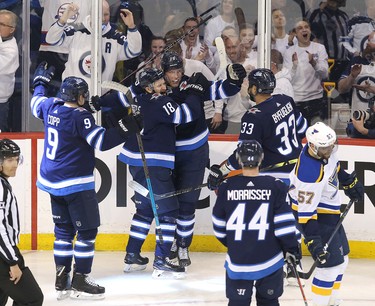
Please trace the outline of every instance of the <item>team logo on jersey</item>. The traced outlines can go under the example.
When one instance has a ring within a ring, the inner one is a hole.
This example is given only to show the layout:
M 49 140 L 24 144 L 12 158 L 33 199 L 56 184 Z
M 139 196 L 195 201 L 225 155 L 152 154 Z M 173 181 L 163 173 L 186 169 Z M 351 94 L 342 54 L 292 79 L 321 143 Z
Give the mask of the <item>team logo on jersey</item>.
M 61 5 L 58 9 L 57 14 L 55 17 L 55 19 L 59 19 L 63 14 L 66 10 L 68 5 L 72 4 L 69 2 L 70 3 L 65 3 Z M 67 21 L 68 25 L 70 23 L 75 23 L 78 18 L 79 14 L 78 10 L 77 13 L 69 18 Z
M 91 66 L 92 60 L 91 55 L 91 51 L 87 51 L 81 55 L 81 57 L 78 63 L 79 67 L 78 67 L 82 75 L 87 77 L 91 77 Z M 104 57 L 102 57 L 102 73 L 105 69 L 106 65 Z
M 246 291 L 246 289 L 237 289 L 238 296 L 239 295 L 240 295 L 244 296 Z
M 185 90 L 187 86 L 187 81 L 183 81 L 180 85 L 180 87 L 179 85 L 180 90 Z
M 162 96 L 162 95 L 158 93 L 154 93 L 151 97 L 150 101 L 151 100 L 158 99 L 158 98 Z
M 373 93 L 369 93 L 361 90 L 356 90 L 356 93 L 358 100 L 367 104 L 372 97 L 374 97 L 374 95 Z M 375 79 L 373 76 L 367 75 L 369 76 L 364 76 L 358 79 L 357 84 L 357 85 L 370 86 L 375 86 Z
M 252 108 L 248 110 L 248 113 L 253 114 L 257 114 L 255 113 L 260 112 L 262 111 L 257 108 Z
M 5 209 L 5 202 L 4 201 L 0 201 L 0 209 Z

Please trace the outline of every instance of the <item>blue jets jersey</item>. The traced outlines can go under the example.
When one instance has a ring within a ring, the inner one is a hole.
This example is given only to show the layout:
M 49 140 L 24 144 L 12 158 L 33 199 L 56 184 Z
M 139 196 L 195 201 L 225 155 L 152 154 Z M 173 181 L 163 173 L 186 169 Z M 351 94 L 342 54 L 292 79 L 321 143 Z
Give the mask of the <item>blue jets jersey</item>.
M 200 147 L 207 142 L 209 133 L 205 119 L 205 116 L 203 106 L 203 102 L 209 100 L 215 100 L 227 98 L 239 92 L 240 88 L 237 86 L 232 84 L 227 80 L 221 80 L 217 81 L 212 81 L 210 87 L 201 98 L 202 107 L 200 116 L 195 120 L 188 124 L 177 126 L 176 151 L 188 151 L 196 149 Z M 188 95 L 184 89 L 189 78 L 188 76 L 184 75 L 181 80 L 179 87 L 169 90 L 167 94 L 177 103 L 182 104 Z
M 200 116 L 202 108 L 200 98 L 194 95 L 189 95 L 184 102 L 180 105 L 173 101 L 171 97 L 155 94 L 144 94 L 136 96 L 137 105 L 143 118 L 144 126 L 142 133 L 142 141 L 148 166 L 159 166 L 174 169 L 174 164 L 176 148 L 176 126 L 187 124 Z M 129 138 L 124 145 L 118 158 L 126 164 L 134 166 L 142 166 L 142 160 L 137 140 L 135 136 Z
M 216 202 L 213 211 L 213 223 L 214 233 L 217 238 L 227 249 L 225 267 L 230 279 L 239 279 L 256 280 L 271 274 L 282 267 L 284 263 L 284 257 L 283 252 L 298 252 L 298 243 L 295 235 L 296 231 L 295 220 L 291 208 L 286 202 L 287 186 L 280 180 L 270 176 L 259 176 L 255 177 L 237 176 L 226 180 L 220 185 Z
M 107 130 L 102 127 L 96 125 L 94 118 L 91 113 L 81 107 L 75 108 L 69 107 L 64 105 L 64 101 L 56 98 L 49 98 L 45 97 L 45 89 L 42 85 L 35 88 L 34 94 L 31 100 L 31 110 L 34 117 L 43 120 L 45 137 L 44 150 L 40 168 L 40 174 L 36 185 L 41 189 L 54 195 L 61 196 L 95 188 L 94 183 L 95 149 L 102 151 L 112 148 L 124 142 L 127 138 L 121 134 L 117 128 Z
M 301 140 L 304 136 L 307 128 L 307 121 L 302 115 L 296 107 L 294 101 L 291 97 L 284 95 L 273 95 L 270 98 L 248 110 L 243 116 L 241 122 L 241 129 L 238 141 L 253 139 L 258 141 L 261 144 L 264 151 L 264 159 L 261 165 L 260 169 L 264 171 L 289 173 L 293 168 L 296 161 L 302 148 Z M 240 169 L 234 152 L 228 159 L 229 165 L 236 169 Z M 288 161 L 292 163 L 281 167 L 275 167 L 275 169 L 268 169 L 275 165 L 282 164 Z

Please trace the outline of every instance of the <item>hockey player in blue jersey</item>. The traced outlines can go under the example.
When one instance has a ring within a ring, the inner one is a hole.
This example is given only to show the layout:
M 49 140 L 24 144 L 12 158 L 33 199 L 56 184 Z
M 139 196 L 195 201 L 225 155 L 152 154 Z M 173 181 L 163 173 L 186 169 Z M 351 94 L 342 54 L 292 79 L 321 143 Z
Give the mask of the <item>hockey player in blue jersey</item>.
M 344 272 L 348 263 L 349 244 L 342 224 L 327 249 L 323 247 L 333 232 L 340 217 L 341 202 L 339 192 L 339 183 L 341 183 L 345 193 L 350 199 L 355 201 L 363 199 L 364 193 L 364 187 L 358 180 L 354 172 L 350 175 L 342 169 L 336 153 L 336 133 L 328 126 L 322 122 L 318 122 L 308 128 L 306 132 L 307 144 L 303 149 L 293 171 L 290 174 L 290 186 L 289 193 L 292 203 L 292 208 L 295 212 L 307 246 L 312 256 L 318 263 L 312 284 L 313 306 L 337 306 L 341 303 L 338 294 Z
M 260 68 L 250 72 L 248 76 L 248 92 L 252 100 L 257 104 L 243 115 L 241 122 L 241 128 L 238 142 L 251 139 L 257 140 L 261 144 L 264 151 L 264 159 L 260 169 L 261 173 L 266 173 L 282 180 L 289 187 L 289 174 L 298 158 L 300 152 L 302 148 L 302 139 L 307 128 L 307 121 L 296 107 L 295 103 L 291 97 L 284 95 L 271 95 L 276 85 L 276 80 L 274 75 L 270 69 Z M 240 169 L 236 155 L 236 150 L 230 157 L 220 165 L 213 165 L 208 179 L 208 187 L 213 190 L 217 189 L 218 185 L 222 180 L 231 170 Z M 288 273 L 288 278 L 285 284 L 297 285 L 296 279 L 294 279 L 292 274 Z
M 165 52 L 162 59 L 162 67 L 167 85 L 167 95 L 179 104 L 185 103 L 189 88 L 194 88 L 195 92 L 199 93 L 203 105 L 203 101 L 222 99 L 236 94 L 240 89 L 242 82 L 246 75 L 246 72 L 243 66 L 239 64 L 232 64 L 227 66 L 227 79 L 214 82 L 209 81 L 200 73 L 196 73 L 189 77 L 184 75 L 183 62 L 181 57 L 176 52 Z M 209 156 L 208 139 L 209 131 L 206 124 L 203 106 L 198 118 L 187 124 L 177 126 L 175 168 L 173 173 L 175 188 L 180 189 L 199 185 L 203 182 L 205 170 L 209 162 Z M 195 205 L 199 198 L 200 190 L 192 191 L 178 196 L 179 208 L 179 214 L 177 219 L 176 242 L 172 247 L 171 259 L 178 258 L 180 266 L 186 267 L 192 263 L 189 257 L 188 248 L 192 242 L 195 220 Z
M 104 298 L 105 288 L 96 284 L 89 276 L 93 260 L 95 240 L 100 222 L 98 203 L 95 191 L 94 173 L 95 161 L 95 149 L 103 151 L 114 147 L 126 141 L 128 137 L 138 131 L 138 126 L 132 116 L 127 116 L 120 120 L 117 127 L 108 130 L 96 125 L 93 115 L 82 107 L 85 103 L 89 96 L 88 85 L 83 79 L 75 77 L 68 77 L 63 80 L 58 98 L 46 98 L 46 93 L 48 85 L 53 75 L 53 67 L 48 68 L 46 63 L 42 62 L 35 71 L 33 82 L 34 92 L 31 102 L 31 110 L 33 115 L 43 121 L 45 132 L 44 150 L 37 185 L 40 189 L 50 194 L 52 212 L 53 216 L 55 240 L 54 245 L 54 256 L 56 267 L 56 279 L 55 286 L 58 293 L 58 300 L 67 297 L 71 294 L 72 298 L 100 299 Z M 75 265 L 70 288 L 70 274 L 73 258 Z M 76 243 L 72 243 L 76 236 Z
M 252 100 L 256 102 L 256 105 L 246 112 L 242 117 L 240 134 L 238 140 L 239 142 L 245 140 L 252 139 L 256 140 L 261 144 L 264 151 L 264 160 L 260 168 L 261 172 L 265 172 L 282 180 L 289 186 L 289 174 L 297 160 L 302 148 L 302 139 L 307 128 L 307 121 L 302 115 L 296 107 L 293 99 L 285 95 L 271 95 L 276 85 L 276 80 L 271 70 L 263 68 L 253 70 L 249 73 L 248 78 L 249 83 L 248 92 Z M 211 168 L 211 174 L 208 180 L 210 189 L 216 189 L 222 178 L 232 170 L 240 169 L 235 152 L 220 166 L 215 164 Z
M 286 200 L 288 187 L 279 179 L 266 175 L 259 175 L 259 167 L 263 158 L 263 151 L 261 145 L 255 140 L 245 140 L 240 142 L 236 151 L 238 162 L 243 171 L 243 175 L 232 177 L 226 180 L 219 186 L 217 199 L 213 211 L 212 219 L 215 237 L 228 249 L 225 262 L 226 276 L 226 295 L 229 300 L 228 306 L 246 306 L 250 305 L 254 286 L 256 290 L 256 300 L 258 306 L 279 306 L 278 298 L 283 294 L 283 272 L 284 258 L 290 262 L 297 264 L 301 258 L 298 242 L 295 235 L 296 228 L 293 213 Z
M 147 68 L 139 74 L 139 85 L 146 93 L 137 95 L 136 99 L 144 124 L 141 136 L 147 165 L 154 193 L 161 194 L 174 191 L 175 189 L 172 179 L 172 172 L 175 166 L 176 138 L 176 127 L 194 121 L 201 113 L 202 106 L 200 97 L 194 95 L 195 89 L 191 88 L 186 89 L 187 93 L 186 100 L 180 105 L 173 101 L 171 97 L 165 95 L 166 91 L 166 86 L 162 71 L 151 68 Z M 171 197 L 167 199 L 157 201 L 157 211 L 164 243 L 160 243 L 158 235 L 156 235 L 156 244 L 153 277 L 160 277 L 167 272 L 171 272 L 175 278 L 183 277 L 185 269 L 169 261 L 170 251 L 174 238 L 179 205 L 176 197 Z M 129 240 L 126 248 L 125 265 L 125 272 L 145 269 L 149 259 L 140 255 L 142 245 L 148 234 L 154 216 L 150 200 L 137 193 L 135 195 L 136 211 L 132 220 Z M 141 155 L 136 137 L 130 137 L 121 150 L 119 160 L 129 165 L 129 170 L 134 180 L 147 188 L 147 184 Z

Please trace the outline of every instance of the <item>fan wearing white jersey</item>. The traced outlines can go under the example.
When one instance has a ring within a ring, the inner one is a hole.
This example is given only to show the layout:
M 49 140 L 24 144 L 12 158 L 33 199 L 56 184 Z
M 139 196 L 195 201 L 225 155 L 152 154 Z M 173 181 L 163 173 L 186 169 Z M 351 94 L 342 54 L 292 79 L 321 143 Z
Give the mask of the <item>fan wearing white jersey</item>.
M 342 224 L 327 247 L 323 247 L 333 232 L 340 217 L 340 210 L 341 202 L 339 194 L 339 183 L 341 183 L 347 196 L 354 201 L 363 199 L 364 189 L 362 184 L 358 180 L 355 173 L 349 174 L 342 169 L 336 153 L 336 132 L 322 122 L 318 122 L 307 129 L 306 134 L 308 144 L 303 148 L 296 165 L 290 176 L 290 185 L 289 194 L 299 227 L 305 238 L 305 242 L 312 256 L 318 262 L 312 285 L 313 306 L 336 306 L 340 304 L 338 293 L 344 272 L 348 264 L 349 244 Z

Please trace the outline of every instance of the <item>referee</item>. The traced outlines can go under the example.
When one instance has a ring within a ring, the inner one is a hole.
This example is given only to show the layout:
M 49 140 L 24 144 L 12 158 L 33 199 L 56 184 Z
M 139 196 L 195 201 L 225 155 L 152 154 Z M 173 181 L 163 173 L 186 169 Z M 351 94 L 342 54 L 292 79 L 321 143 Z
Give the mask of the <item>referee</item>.
M 20 224 L 17 200 L 8 181 L 8 177 L 15 177 L 18 166 L 22 161 L 22 157 L 19 146 L 11 140 L 3 138 L 0 142 L 0 306 L 5 306 L 9 297 L 14 300 L 14 305 L 19 305 L 38 306 L 43 304 L 43 294 L 39 286 L 28 267 L 25 266 L 24 260 L 17 246 L 19 242 Z

